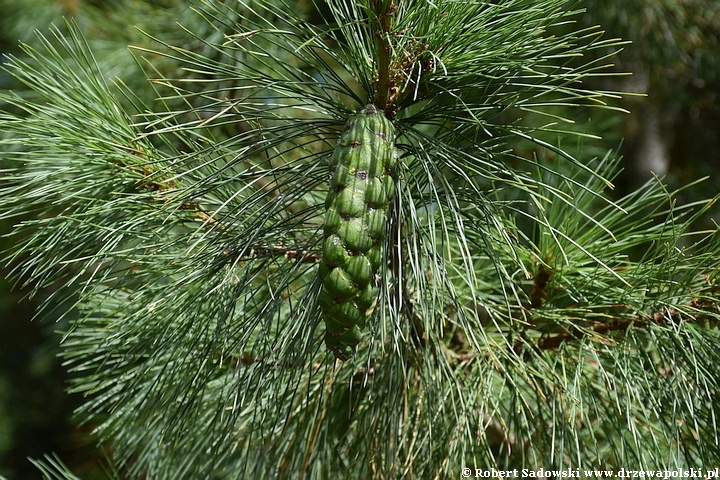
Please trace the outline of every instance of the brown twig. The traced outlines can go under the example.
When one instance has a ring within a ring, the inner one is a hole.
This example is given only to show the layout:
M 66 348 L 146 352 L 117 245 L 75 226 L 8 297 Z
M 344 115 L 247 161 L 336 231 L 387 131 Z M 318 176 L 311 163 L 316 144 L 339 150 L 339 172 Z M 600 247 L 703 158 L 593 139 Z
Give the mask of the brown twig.
M 530 346 L 534 351 L 539 352 L 557 349 L 565 343 L 584 338 L 594 333 L 600 335 L 615 331 L 626 331 L 629 327 L 646 328 L 652 325 L 665 325 L 669 322 L 678 323 L 685 321 L 676 309 L 670 309 L 667 316 L 657 312 L 650 318 L 618 319 L 605 323 L 601 323 L 583 328 L 573 326 L 566 331 L 552 336 L 540 338 L 537 342 L 532 343 L 522 336 L 516 340 L 513 350 L 517 355 L 522 351 L 524 345 Z M 530 351 L 528 349 L 523 357 L 526 361 L 529 357 Z
M 412 76 L 418 84 L 423 74 L 435 68 L 433 56 L 427 56 L 418 67 L 418 59 L 424 56 L 429 49 L 429 45 L 414 39 L 408 40 L 401 54 L 395 58 L 391 58 L 391 52 L 398 49 L 398 45 L 393 45 L 396 35 L 405 33 L 405 31 L 398 32 L 394 31 L 392 21 L 397 8 L 393 0 L 373 0 L 372 6 L 377 20 L 373 33 L 376 40 L 378 55 L 377 77 L 375 79 L 375 93 L 374 104 L 384 112 L 387 118 L 393 119 L 396 115 L 403 97 L 407 94 L 407 90 L 401 91 L 400 86 L 412 83 Z
M 282 246 L 277 245 L 275 246 L 265 246 L 248 250 L 248 256 L 277 257 L 282 257 L 286 259 L 294 259 L 299 261 L 302 263 L 316 263 L 320 261 L 321 257 L 320 253 L 312 253 L 306 250 L 302 250 L 288 249 Z
M 391 45 L 388 39 L 391 33 L 392 26 L 391 25 L 392 15 L 396 9 L 393 0 L 373 0 L 372 4 L 372 8 L 379 24 L 373 33 L 377 43 L 378 55 L 378 73 L 376 85 L 374 102 L 376 106 L 388 114 L 391 107 L 390 94 L 391 83 L 390 60 Z
M 226 355 L 222 356 L 217 353 L 213 356 L 221 363 L 226 365 L 232 368 L 236 368 L 259 364 L 265 367 L 277 369 L 286 369 L 301 368 L 306 365 L 304 362 L 298 361 L 293 362 L 269 361 L 258 356 L 248 354 L 234 355 Z M 316 368 L 320 365 L 315 364 L 312 368 Z
M 261 245 L 253 248 L 247 248 L 240 252 L 230 249 L 223 251 L 223 256 L 262 257 L 281 257 L 287 260 L 293 259 L 303 263 L 316 263 L 320 261 L 321 257 L 320 252 L 311 252 L 307 250 L 299 250 L 280 245 Z M 193 211 L 199 220 L 201 220 L 206 228 L 218 228 L 223 231 L 225 227 L 207 211 L 197 204 L 184 202 L 179 209 Z
M 531 304 L 532 308 L 540 308 L 547 296 L 547 292 L 546 289 L 553 275 L 553 271 L 541 263 L 538 266 L 538 270 L 534 277 L 532 289 L 530 295 Z

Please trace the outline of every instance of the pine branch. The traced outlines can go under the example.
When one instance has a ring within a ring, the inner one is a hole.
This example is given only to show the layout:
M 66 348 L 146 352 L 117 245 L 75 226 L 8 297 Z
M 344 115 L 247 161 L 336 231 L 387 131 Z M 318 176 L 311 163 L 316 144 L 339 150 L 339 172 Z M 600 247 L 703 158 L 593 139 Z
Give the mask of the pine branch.
M 526 339 L 523 331 L 516 341 L 513 350 L 518 355 L 525 351 L 523 358 L 526 362 L 531 358 L 529 350 L 525 350 L 526 346 L 540 355 L 542 351 L 559 349 L 563 344 L 574 341 L 581 341 L 585 339 L 597 339 L 604 343 L 612 340 L 601 336 L 613 332 L 624 332 L 630 327 L 642 329 L 650 328 L 654 326 L 665 327 L 672 325 L 676 326 L 683 322 L 694 321 L 701 321 L 701 320 L 685 317 L 677 309 L 671 308 L 665 313 L 656 312 L 650 318 L 618 319 L 607 322 L 582 327 L 572 326 L 570 331 L 542 337 L 535 342 Z M 690 305 L 698 305 L 698 300 L 694 299 Z
M 87 396 L 79 415 L 100 420 L 98 433 L 131 477 L 174 478 L 247 475 L 368 478 L 453 477 L 463 461 L 481 465 L 563 466 L 602 459 L 611 465 L 692 463 L 720 458 L 710 441 L 720 408 L 713 395 L 720 372 L 718 350 L 716 277 L 720 240 L 718 231 L 693 232 L 692 227 L 717 199 L 681 207 L 659 179 L 618 200 L 607 193 L 619 165 L 611 152 L 595 157 L 594 136 L 575 126 L 559 127 L 577 107 L 613 110 L 614 93 L 588 89 L 584 80 L 606 73 L 606 53 L 623 42 L 601 39 L 599 29 L 571 31 L 572 12 L 562 0 L 483 2 L 329 1 L 329 19 L 303 16 L 283 2 L 198 2 L 195 22 L 169 37 L 149 37 L 136 51 L 153 95 L 113 94 L 76 27 L 26 50 L 31 61 L 11 60 L 5 67 L 39 97 L 3 95 L 3 178 L 0 208 L 4 216 L 28 219 L 17 226 L 18 245 L 6 259 L 17 261 L 17 273 L 39 288 L 57 284 L 79 287 L 71 299 L 79 314 L 64 342 L 64 361 L 73 372 L 72 389 Z M 352 361 L 336 365 L 323 342 L 318 275 L 329 167 L 346 118 L 370 98 L 393 120 L 400 157 L 379 282 L 381 293 L 365 321 L 367 334 Z M 595 348 L 570 348 L 596 338 Z M 585 62 L 587 52 L 601 52 L 598 59 Z

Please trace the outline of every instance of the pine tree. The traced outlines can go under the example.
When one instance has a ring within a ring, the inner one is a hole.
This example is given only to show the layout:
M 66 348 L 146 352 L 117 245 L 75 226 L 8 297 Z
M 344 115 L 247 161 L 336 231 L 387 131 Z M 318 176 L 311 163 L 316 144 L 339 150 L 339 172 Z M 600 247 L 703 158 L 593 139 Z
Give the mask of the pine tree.
M 1 211 L 4 217 L 30 218 L 15 227 L 16 247 L 5 257 L 16 264 L 17 280 L 39 291 L 50 286 L 79 317 L 63 337 L 63 359 L 73 375 L 72 390 L 88 397 L 79 415 L 98 424 L 97 438 L 108 447 L 118 471 L 131 478 L 327 478 L 455 478 L 463 468 L 715 468 L 720 456 L 715 420 L 720 406 L 715 397 L 718 374 L 718 231 L 692 231 L 692 223 L 711 208 L 714 200 L 679 206 L 659 178 L 621 199 L 610 195 L 619 160 L 610 152 L 595 157 L 591 135 L 566 117 L 571 109 L 610 108 L 619 95 L 586 87 L 587 79 L 610 75 L 608 55 L 587 55 L 619 48 L 621 40 L 603 40 L 600 28 L 567 29 L 581 13 L 565 0 L 441 1 L 399 0 L 328 1 L 316 11 L 282 1 L 234 2 L 192 2 L 196 22 L 168 39 L 148 33 L 154 44 L 134 49 L 148 81 L 143 88 L 122 80 L 109 85 L 77 26 L 23 48 L 30 60 L 8 59 L 7 72 L 34 91 L 34 96 L 3 94 Z M 379 227 L 369 216 L 381 203 L 370 199 L 371 183 L 381 175 L 386 203 Z M 354 269 L 348 257 L 374 258 L 372 276 Z M 58 459 L 36 462 L 48 478 L 65 469 Z M 336 318 L 353 339 L 326 340 Z M 346 189 L 360 204 L 343 206 L 339 197 Z M 363 114 L 388 127 L 365 127 Z M 156 100 L 137 91 L 150 85 Z M 365 234 L 376 247 L 360 247 Z M 342 184 L 342 171 L 356 179 Z

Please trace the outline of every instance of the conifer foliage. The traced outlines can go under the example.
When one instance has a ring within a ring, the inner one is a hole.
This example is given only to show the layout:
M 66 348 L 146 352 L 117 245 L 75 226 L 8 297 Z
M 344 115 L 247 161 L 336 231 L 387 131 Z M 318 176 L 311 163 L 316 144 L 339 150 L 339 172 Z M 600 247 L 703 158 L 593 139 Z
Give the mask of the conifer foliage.
M 619 161 L 610 154 L 595 158 L 585 152 L 593 136 L 572 125 L 572 111 L 610 107 L 617 94 L 586 88 L 586 79 L 610 74 L 604 52 L 584 61 L 583 53 L 617 49 L 622 41 L 602 38 L 601 29 L 568 30 L 579 13 L 567 0 L 331 0 L 311 7 L 299 1 L 190 1 L 197 22 L 168 39 L 145 32 L 152 42 L 133 50 L 153 95 L 144 95 L 122 79 L 107 81 L 76 25 L 23 46 L 28 60 L 9 58 L 5 70 L 35 92 L 30 96 L 2 94 L 0 212 L 17 220 L 15 247 L 4 256 L 14 264 L 18 282 L 47 289 L 80 315 L 63 337 L 63 359 L 73 375 L 71 388 L 88 399 L 78 415 L 93 421 L 118 470 L 131 478 L 456 478 L 463 468 L 666 468 L 720 464 L 717 387 L 720 370 L 718 321 L 720 236 L 717 231 L 692 231 L 692 222 L 712 207 L 713 200 L 680 207 L 658 178 L 622 199 L 609 194 Z M 362 154 L 335 153 L 347 121 L 359 111 L 374 117 L 386 136 Z M 352 168 L 361 205 L 334 192 L 344 167 Z M 348 258 L 340 269 L 326 243 L 336 235 L 341 255 L 366 259 L 351 276 Z M 343 272 L 354 310 L 338 313 L 338 284 L 333 272 Z M 369 153 L 385 149 L 375 178 L 358 174 Z M 364 334 L 334 344 L 325 333 L 362 325 Z M 374 180 L 380 181 L 386 206 L 366 203 Z M 350 248 L 349 241 L 366 234 L 379 248 Z M 46 471 L 63 464 L 55 459 L 37 464 Z M 372 223 L 368 209 L 377 207 L 382 226 Z M 333 220 L 340 207 L 359 211 Z

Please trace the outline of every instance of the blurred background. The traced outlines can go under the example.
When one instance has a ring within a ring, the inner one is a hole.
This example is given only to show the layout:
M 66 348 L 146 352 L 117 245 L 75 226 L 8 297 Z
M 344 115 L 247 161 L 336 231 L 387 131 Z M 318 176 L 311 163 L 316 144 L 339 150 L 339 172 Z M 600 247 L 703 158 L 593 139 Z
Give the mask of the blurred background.
M 606 38 L 619 37 L 631 41 L 619 55 L 611 59 L 616 72 L 632 72 L 631 76 L 618 76 L 592 80 L 595 87 L 632 93 L 616 103 L 631 113 L 599 112 L 573 112 L 580 128 L 604 138 L 592 146 L 599 156 L 610 149 L 623 156 L 623 171 L 616 180 L 616 195 L 621 196 L 658 174 L 672 189 L 706 176 L 710 178 L 679 196 L 685 202 L 715 196 L 720 190 L 720 0 L 587 0 L 569 8 L 585 10 L 576 16 L 577 23 L 562 28 L 602 25 Z M 0 267 L 0 474 L 9 480 L 39 478 L 39 473 L 26 457 L 39 458 L 54 451 L 81 478 L 107 478 L 100 453 L 89 435 L 94 425 L 77 425 L 72 418 L 72 412 L 82 401 L 66 391 L 66 374 L 58 357 L 61 334 L 71 317 L 59 320 L 48 291 L 43 297 L 27 298 L 27 289 L 9 279 L 12 265 Z M 63 28 L 63 18 L 73 17 L 83 30 L 107 79 L 120 78 L 141 98 L 151 102 L 154 94 L 127 48 L 128 44 L 158 48 L 141 30 L 187 48 L 195 48 L 176 26 L 178 22 L 197 32 L 207 27 L 191 12 L 188 1 L 170 0 L 94 0 L 0 0 L 0 53 L 23 57 L 19 42 L 32 45 L 38 31 L 46 35 L 51 24 Z M 10 89 L 23 96 L 33 95 L 0 71 L 0 90 Z M 11 248 L 5 236 L 12 226 L 10 219 L 0 219 L 0 249 Z M 296 0 L 298 11 L 310 11 L 310 1 Z M 163 73 L 172 75 L 175 65 L 162 64 Z

